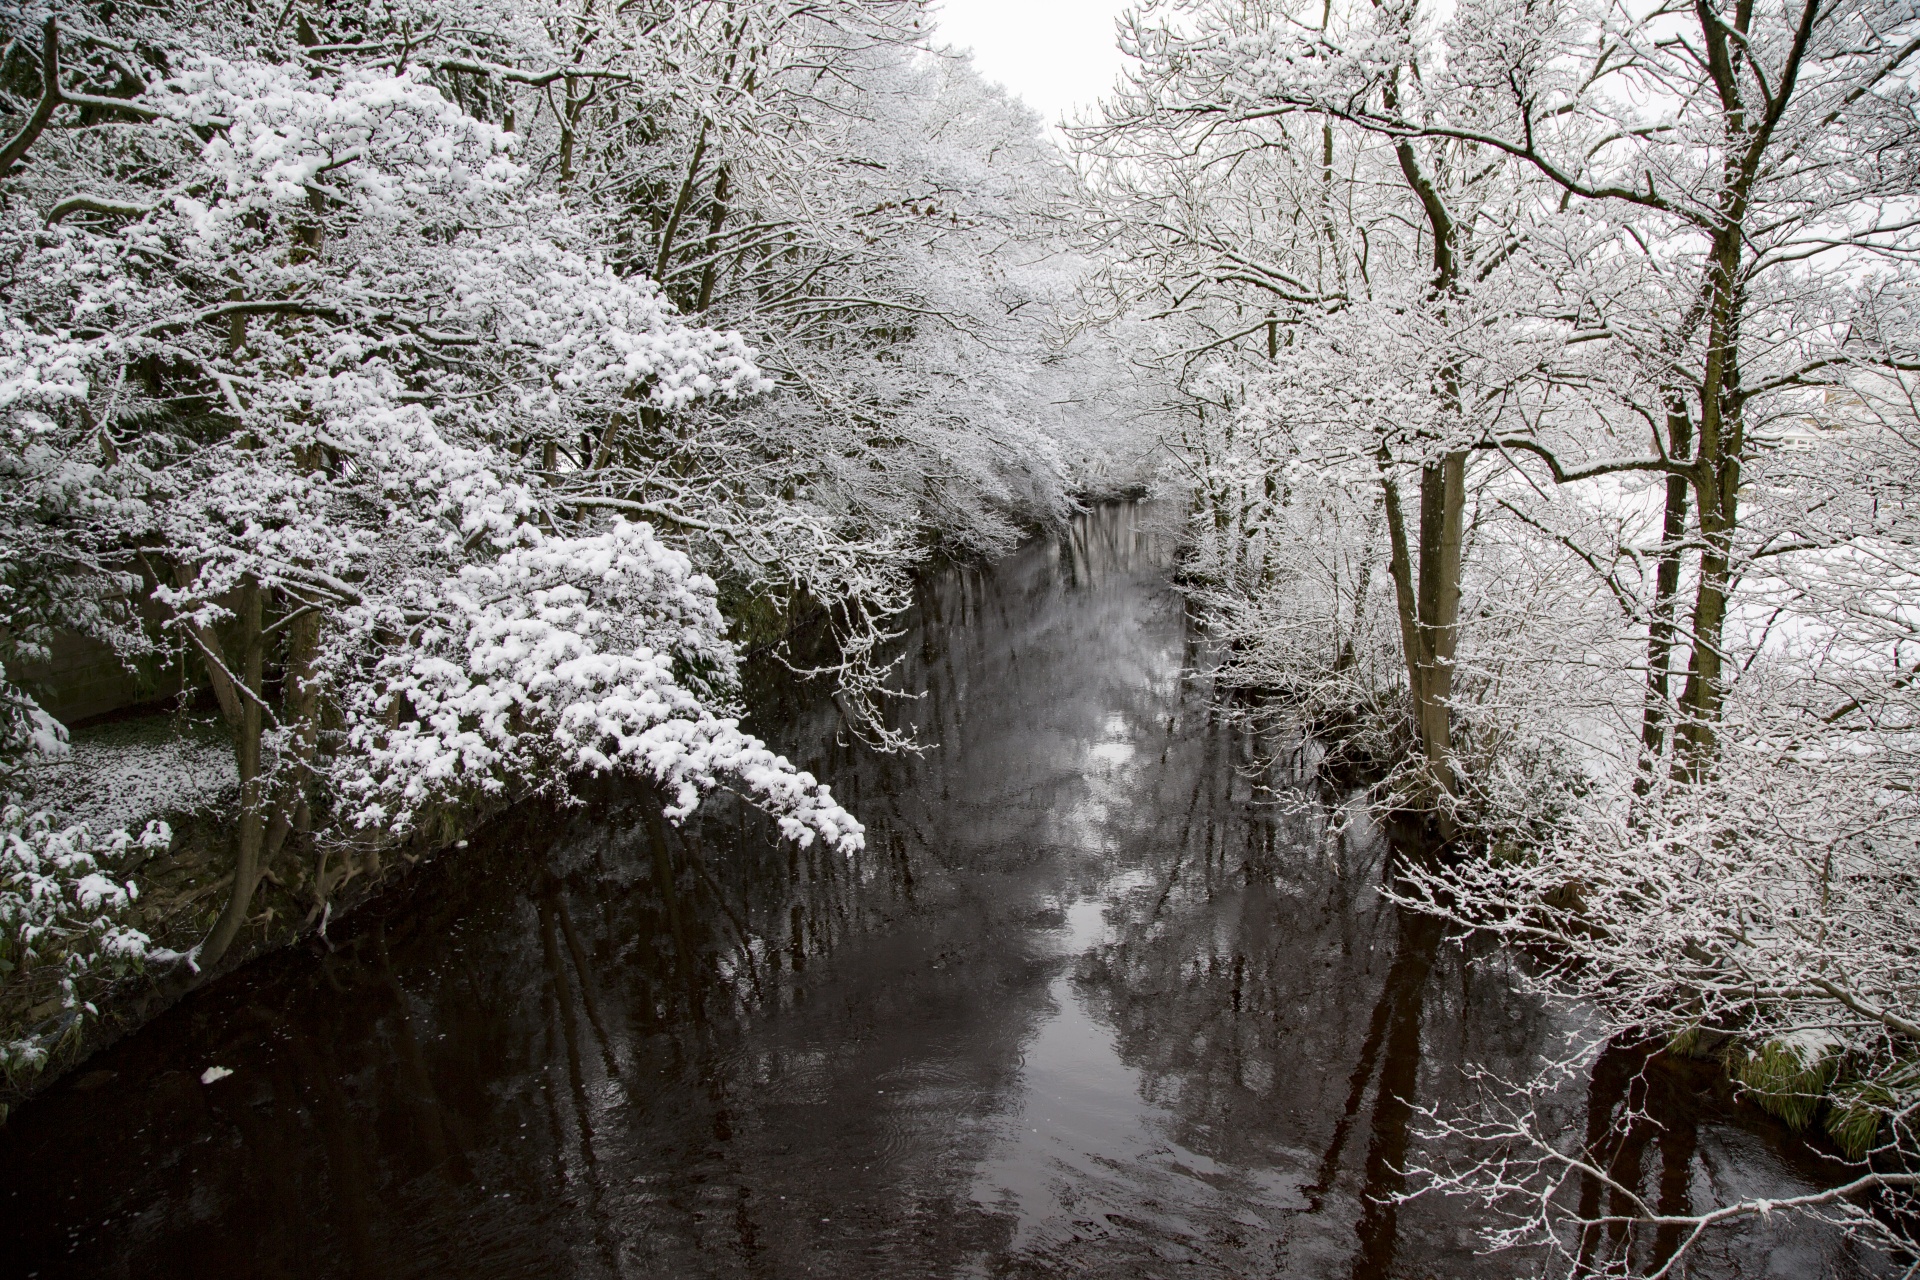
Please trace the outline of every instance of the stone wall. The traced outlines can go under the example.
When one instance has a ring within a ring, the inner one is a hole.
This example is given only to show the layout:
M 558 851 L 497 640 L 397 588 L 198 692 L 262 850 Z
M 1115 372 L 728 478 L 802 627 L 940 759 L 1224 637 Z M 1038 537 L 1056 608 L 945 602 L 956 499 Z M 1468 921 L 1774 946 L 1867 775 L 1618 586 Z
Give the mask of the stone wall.
M 105 644 L 80 634 L 61 633 L 52 640 L 48 660 L 10 667 L 9 674 L 30 691 L 48 712 L 69 727 L 116 712 L 173 698 L 181 692 L 181 665 L 162 657 L 144 659 L 128 665 Z

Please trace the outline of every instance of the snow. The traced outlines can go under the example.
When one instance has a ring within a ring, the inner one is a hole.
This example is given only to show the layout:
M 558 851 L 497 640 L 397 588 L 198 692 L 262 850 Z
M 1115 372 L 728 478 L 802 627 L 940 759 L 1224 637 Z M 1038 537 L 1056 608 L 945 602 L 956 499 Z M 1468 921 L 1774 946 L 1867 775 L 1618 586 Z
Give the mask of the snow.
M 68 754 L 26 765 L 20 776 L 30 789 L 30 802 L 97 831 L 140 827 L 155 817 L 224 810 L 237 800 L 238 778 L 232 747 L 225 735 L 212 725 L 178 721 L 172 717 L 146 717 L 72 732 Z

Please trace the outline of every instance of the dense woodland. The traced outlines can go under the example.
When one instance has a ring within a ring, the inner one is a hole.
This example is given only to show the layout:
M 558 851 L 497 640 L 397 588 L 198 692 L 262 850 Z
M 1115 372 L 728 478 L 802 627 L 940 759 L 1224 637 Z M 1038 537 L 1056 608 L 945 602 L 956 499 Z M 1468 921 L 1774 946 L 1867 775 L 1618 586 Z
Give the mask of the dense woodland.
M 215 963 L 243 929 L 262 873 L 335 842 L 405 838 L 455 811 L 614 770 L 662 784 L 677 821 L 716 785 L 742 791 L 798 842 L 858 848 L 863 827 L 824 787 L 738 727 L 740 655 L 820 618 L 832 643 L 782 652 L 826 681 L 876 750 L 912 750 L 882 728 L 894 634 L 917 568 L 937 556 L 992 557 L 1090 502 L 1144 485 L 1185 513 L 1181 584 L 1245 716 L 1421 834 L 1393 889 L 1406 907 L 1525 950 L 1534 984 L 1582 1011 L 1580 1034 L 1528 1079 L 1487 1079 L 1484 1110 L 1427 1119 L 1481 1156 L 1417 1172 L 1421 1189 L 1480 1201 L 1494 1246 L 1532 1249 L 1550 1272 L 1674 1274 L 1709 1227 L 1784 1206 L 1748 1201 L 1670 1216 L 1553 1123 L 1551 1101 L 1609 1045 L 1712 1056 L 1758 1102 L 1836 1151 L 1836 1190 L 1789 1206 L 1894 1246 L 1920 1146 L 1920 811 L 1920 401 L 1920 13 L 1878 0 L 1311 2 L 1202 0 L 1146 5 L 1121 21 L 1126 77 L 1056 148 L 1033 115 L 940 46 L 929 12 L 910 0 L 647 0 L 627 5 L 103 3 L 19 13 L 1 66 L 0 663 L 8 767 L 65 747 L 25 675 L 61 633 L 193 673 L 229 731 L 240 788 L 231 886 L 192 953 L 164 952 L 125 922 L 131 853 L 167 847 L 169 829 L 87 831 L 8 780 L 0 962 L 64 984 L 59 1026 L 21 1028 L 4 1063 L 30 1072 L 109 980 L 138 966 Z

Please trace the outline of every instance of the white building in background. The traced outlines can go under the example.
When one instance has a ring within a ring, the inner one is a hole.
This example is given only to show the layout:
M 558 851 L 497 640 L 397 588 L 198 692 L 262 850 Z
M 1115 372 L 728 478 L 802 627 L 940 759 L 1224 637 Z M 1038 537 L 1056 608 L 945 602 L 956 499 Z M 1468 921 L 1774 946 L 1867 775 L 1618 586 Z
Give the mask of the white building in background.
M 1878 421 L 1863 395 L 1848 387 L 1831 387 L 1824 390 L 1811 412 L 1778 418 L 1753 432 L 1755 439 L 1763 445 L 1792 452 L 1812 452 L 1854 430 L 1874 425 Z

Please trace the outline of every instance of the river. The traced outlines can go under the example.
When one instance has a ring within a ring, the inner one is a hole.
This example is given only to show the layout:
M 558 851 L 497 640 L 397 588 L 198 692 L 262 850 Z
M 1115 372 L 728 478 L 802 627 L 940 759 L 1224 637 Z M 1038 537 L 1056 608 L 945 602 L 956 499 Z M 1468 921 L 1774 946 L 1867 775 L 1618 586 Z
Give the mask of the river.
M 986 569 L 950 569 L 927 582 L 907 636 L 900 720 L 917 726 L 924 754 L 881 758 L 854 743 L 822 690 L 761 673 L 757 729 L 826 779 L 870 828 L 867 852 L 853 859 L 776 844 L 764 819 L 719 802 L 682 832 L 662 827 L 642 791 L 607 787 L 573 810 L 526 805 L 311 946 L 268 958 L 197 994 L 17 1112 L 0 1132 L 5 1274 L 46 1277 L 1191 1277 L 1506 1277 L 1526 1260 L 1478 1254 L 1474 1205 L 1428 1198 L 1395 1204 L 1405 1168 L 1460 1154 L 1425 1139 L 1419 1108 L 1464 1101 L 1463 1063 L 1518 1074 L 1563 1032 L 1565 1018 L 1518 991 L 1503 956 L 1475 958 L 1379 896 L 1388 850 L 1354 808 L 1283 805 L 1255 786 L 1253 744 L 1212 709 L 1201 657 L 1141 508 L 1119 505 Z M 1667 1205 L 1810 1187 L 1818 1172 L 1775 1125 L 1729 1106 L 1704 1079 L 1662 1073 L 1643 1096 L 1653 1118 L 1625 1167 Z M 1876 1273 L 1824 1229 L 1773 1221 L 1716 1236 L 1691 1275 L 1817 1277 Z M 1619 1105 L 1628 1085 L 1606 1074 L 1569 1093 L 1568 1125 Z

